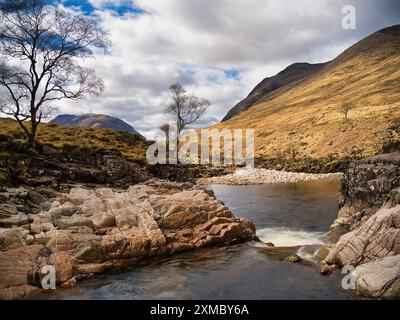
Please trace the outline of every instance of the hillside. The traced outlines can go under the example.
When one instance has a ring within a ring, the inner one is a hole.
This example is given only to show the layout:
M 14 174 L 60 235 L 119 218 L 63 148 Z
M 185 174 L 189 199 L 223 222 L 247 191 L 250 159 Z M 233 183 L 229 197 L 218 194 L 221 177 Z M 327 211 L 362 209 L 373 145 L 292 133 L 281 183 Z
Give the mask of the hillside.
M 102 114 L 87 113 L 89 114 L 78 115 L 68 114 L 62 114 L 57 116 L 49 122 L 57 125 L 61 125 L 78 127 L 91 128 L 104 128 L 109 129 L 115 131 L 122 131 L 139 134 L 133 127 L 121 119 Z
M 279 89 L 287 90 L 304 80 L 309 76 L 321 70 L 326 64 L 324 63 L 318 64 L 300 63 L 296 63 L 289 66 L 285 69 L 274 76 L 266 78 L 255 87 L 246 98 L 241 101 L 232 108 L 223 119 L 221 122 L 226 121 L 248 109 L 254 105 L 262 101 L 265 102 L 274 97 L 274 93 Z
M 274 91 L 272 96 L 266 95 L 260 98 L 257 103 L 238 115 L 212 127 L 219 128 L 255 128 L 255 147 L 256 157 L 265 160 L 270 159 L 297 160 L 327 159 L 332 162 L 349 157 L 358 157 L 371 155 L 397 144 L 399 140 L 400 108 L 400 24 L 379 31 L 355 44 L 318 71 L 289 87 L 286 85 Z M 344 102 L 352 103 L 347 122 L 340 110 Z
M 140 160 L 144 160 L 147 143 L 144 139 L 137 135 L 127 132 L 118 132 L 103 128 L 83 128 L 57 125 L 50 123 L 41 123 L 37 133 L 37 141 L 39 145 L 48 146 L 55 149 L 81 149 L 106 150 L 120 153 L 126 159 L 135 161 Z M 2 145 L 8 143 L 21 144 L 25 141 L 23 133 L 17 124 L 13 119 L 5 118 L 0 118 L 0 152 Z

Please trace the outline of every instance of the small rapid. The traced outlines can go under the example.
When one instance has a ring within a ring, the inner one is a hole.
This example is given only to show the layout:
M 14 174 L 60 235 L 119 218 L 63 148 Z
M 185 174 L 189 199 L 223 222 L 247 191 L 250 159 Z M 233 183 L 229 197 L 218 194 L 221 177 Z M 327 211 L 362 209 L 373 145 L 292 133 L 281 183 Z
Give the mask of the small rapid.
M 319 238 L 324 234 L 321 232 L 312 232 L 301 230 L 294 230 L 282 227 L 276 228 L 264 228 L 257 230 L 257 235 L 261 241 L 267 243 L 271 243 L 278 247 L 286 247 L 304 245 L 323 244 L 323 241 Z

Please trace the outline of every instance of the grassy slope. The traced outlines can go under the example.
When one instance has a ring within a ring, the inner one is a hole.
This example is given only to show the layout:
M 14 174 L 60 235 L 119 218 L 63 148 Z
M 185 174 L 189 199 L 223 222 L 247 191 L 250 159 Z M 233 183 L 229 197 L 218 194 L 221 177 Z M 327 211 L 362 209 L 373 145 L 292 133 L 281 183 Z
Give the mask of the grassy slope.
M 57 149 L 72 148 L 102 150 L 119 151 L 124 158 L 133 161 L 139 161 L 145 159 L 146 142 L 131 133 L 123 132 L 117 132 L 101 128 L 85 128 L 62 126 L 42 123 L 39 127 L 37 135 L 37 140 L 39 144 L 46 145 Z M 0 135 L 6 135 L 12 140 L 24 142 L 24 135 L 15 120 L 4 118 L 0 118 Z
M 266 159 L 286 156 L 293 147 L 299 153 L 298 157 L 318 158 L 329 157 L 347 157 L 355 154 L 365 156 L 379 152 L 388 141 L 398 138 L 398 125 L 400 121 L 400 26 L 395 26 L 376 33 L 358 43 L 347 50 L 318 73 L 306 81 L 288 90 L 284 88 L 277 92 L 272 100 L 261 102 L 230 120 L 214 126 L 216 128 L 254 128 L 256 132 L 256 156 Z M 349 112 L 349 121 L 345 123 L 339 109 L 343 102 L 354 102 L 354 109 Z

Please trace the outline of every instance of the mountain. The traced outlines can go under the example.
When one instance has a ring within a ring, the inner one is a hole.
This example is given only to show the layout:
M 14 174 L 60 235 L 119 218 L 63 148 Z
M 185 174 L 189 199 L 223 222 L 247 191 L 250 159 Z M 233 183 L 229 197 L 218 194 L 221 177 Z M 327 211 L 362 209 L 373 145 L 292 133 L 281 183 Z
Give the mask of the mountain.
M 241 101 L 232 108 L 223 119 L 222 122 L 226 121 L 235 116 L 248 109 L 254 105 L 262 101 L 265 102 L 275 96 L 272 94 L 282 87 L 287 90 L 323 68 L 327 63 L 314 64 L 304 63 L 296 63 L 291 65 L 276 75 L 275 76 L 266 78 L 255 87 L 246 98 Z
M 353 45 L 333 60 L 323 65 L 317 65 L 313 71 L 309 64 L 299 76 L 282 77 L 296 68 L 296 63 L 274 77 L 265 79 L 253 92 L 242 105 L 249 105 L 246 110 L 212 127 L 221 129 L 226 128 L 255 128 L 255 156 L 263 159 L 292 158 L 290 157 L 317 159 L 325 158 L 336 159 L 357 156 L 367 156 L 381 151 L 391 145 L 400 144 L 400 24 L 378 31 Z M 282 86 L 272 91 L 268 90 L 268 83 L 274 83 L 274 78 L 280 80 L 286 77 L 286 81 L 281 81 Z M 341 110 L 344 103 L 349 103 L 351 107 L 346 120 Z M 255 102 L 250 103 L 253 96 Z M 265 88 L 265 95 L 261 91 Z
M 81 115 L 63 114 L 59 115 L 49 122 L 58 125 L 63 125 L 76 127 L 93 128 L 104 128 L 109 129 L 115 131 L 123 131 L 138 134 L 141 136 L 134 128 L 127 123 L 120 119 L 106 115 L 90 113 Z

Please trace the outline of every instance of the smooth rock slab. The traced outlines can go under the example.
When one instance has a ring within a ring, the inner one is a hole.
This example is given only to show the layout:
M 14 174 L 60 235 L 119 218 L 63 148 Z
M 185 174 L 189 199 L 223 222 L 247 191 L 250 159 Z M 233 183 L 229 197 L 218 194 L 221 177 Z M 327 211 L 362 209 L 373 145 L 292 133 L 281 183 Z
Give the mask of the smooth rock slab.
M 394 299 L 392 298 L 400 297 L 400 255 L 389 256 L 379 260 L 361 265 L 357 267 L 355 272 L 356 278 L 356 284 L 357 294 L 364 297 L 383 298 Z
M 400 254 L 400 204 L 392 208 L 383 207 L 379 210 L 357 229 L 350 232 L 342 236 L 334 248 L 325 259 L 329 264 L 350 265 L 356 265 L 380 259 L 389 255 L 393 255 Z

